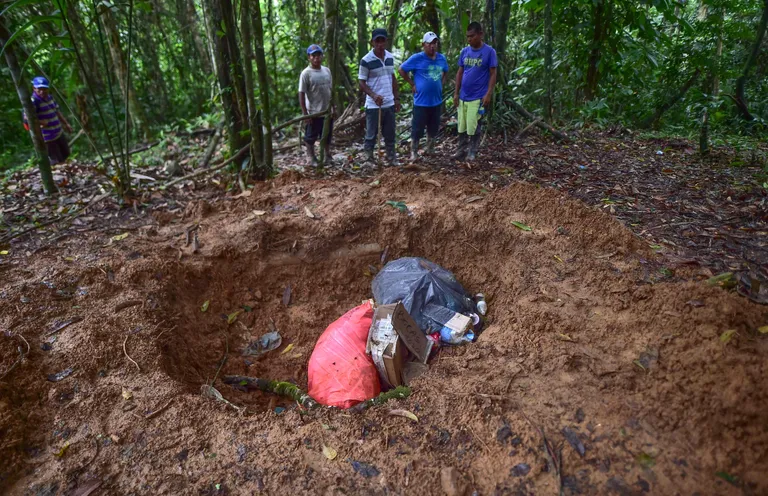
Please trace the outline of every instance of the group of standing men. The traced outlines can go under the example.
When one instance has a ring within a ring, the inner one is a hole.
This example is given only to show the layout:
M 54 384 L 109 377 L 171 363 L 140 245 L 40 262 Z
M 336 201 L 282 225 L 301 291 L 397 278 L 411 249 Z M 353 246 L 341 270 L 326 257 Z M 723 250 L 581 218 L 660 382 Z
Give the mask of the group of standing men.
M 471 22 L 466 33 L 468 44 L 460 53 L 453 101 L 457 109 L 459 141 L 457 150 L 453 158 L 459 160 L 474 160 L 479 146 L 481 118 L 490 104 L 496 80 L 497 57 L 494 49 L 484 43 L 482 25 L 477 22 Z M 396 159 L 396 114 L 401 109 L 398 83 L 395 73 L 394 57 L 386 48 L 388 34 L 384 28 L 373 29 L 371 40 L 372 49 L 360 60 L 358 77 L 360 89 L 366 96 L 366 131 L 364 148 L 367 161 L 374 161 L 374 150 L 380 132 L 383 137 L 387 163 L 394 166 Z M 426 153 L 432 153 L 440 125 L 443 105 L 443 88 L 449 68 L 447 60 L 438 50 L 439 39 L 435 33 L 427 32 L 422 39 L 422 52 L 413 55 L 397 69 L 403 80 L 414 89 L 414 102 L 411 135 L 411 160 L 418 158 L 419 143 L 426 127 L 427 136 Z M 301 74 L 299 84 L 299 101 L 304 116 L 327 111 L 331 103 L 332 78 L 330 70 L 322 65 L 322 48 L 314 44 L 307 49 L 309 65 Z M 309 119 L 306 124 L 304 140 L 307 158 L 314 165 L 318 164 L 314 152 L 314 144 L 322 135 L 325 116 Z M 329 117 L 332 130 L 333 114 Z

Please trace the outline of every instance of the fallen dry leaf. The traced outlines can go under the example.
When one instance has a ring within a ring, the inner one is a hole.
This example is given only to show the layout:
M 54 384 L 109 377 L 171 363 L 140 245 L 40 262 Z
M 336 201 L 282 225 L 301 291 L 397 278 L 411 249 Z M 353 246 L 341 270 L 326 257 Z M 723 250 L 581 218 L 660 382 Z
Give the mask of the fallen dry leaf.
M 402 409 L 394 409 L 389 411 L 389 414 L 393 416 L 399 416 L 407 418 L 415 422 L 418 422 L 418 417 L 410 411 Z
M 728 330 L 724 332 L 723 332 L 720 337 L 720 341 L 725 344 L 726 344 L 731 340 L 733 336 L 736 332 L 735 330 Z
M 312 219 L 314 219 L 316 218 L 315 214 L 311 211 L 309 207 L 305 206 L 304 209 L 307 216 L 308 217 Z
M 230 324 L 234 323 L 237 319 L 237 318 L 244 310 L 241 309 L 234 312 L 228 315 L 227 319 L 227 323 Z
M 322 451 L 324 455 L 327 459 L 332 460 L 336 458 L 337 456 L 337 451 L 333 448 L 323 444 Z
M 285 354 L 289 352 L 294 348 L 294 344 L 292 343 L 290 344 L 288 344 L 285 349 L 281 352 L 281 354 Z

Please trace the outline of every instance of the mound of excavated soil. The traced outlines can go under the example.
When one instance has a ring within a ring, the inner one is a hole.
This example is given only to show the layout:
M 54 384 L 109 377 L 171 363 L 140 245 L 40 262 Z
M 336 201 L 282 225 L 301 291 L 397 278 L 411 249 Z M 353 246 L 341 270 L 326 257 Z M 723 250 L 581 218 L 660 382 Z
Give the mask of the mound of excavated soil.
M 765 428 L 768 341 L 755 330 L 768 323 L 766 308 L 701 282 L 663 282 L 652 251 L 609 216 L 550 190 L 519 183 L 488 194 L 468 181 L 387 173 L 378 182 L 308 181 L 287 173 L 253 191 L 250 197 L 187 205 L 186 213 L 111 241 L 109 235 L 74 240 L 3 270 L 0 299 L 0 375 L 25 356 L 0 382 L 0 484 L 11 494 L 85 494 L 99 483 L 100 494 L 404 493 L 425 494 L 556 494 L 561 483 L 565 494 L 728 494 L 768 492 L 768 433 Z M 221 375 L 237 374 L 293 381 L 306 389 L 306 366 L 315 341 L 328 324 L 370 295 L 371 275 L 382 266 L 385 259 L 420 255 L 453 270 L 468 290 L 485 292 L 489 301 L 488 325 L 475 344 L 443 348 L 413 385 L 413 396 L 356 415 L 326 408 L 303 413 L 287 400 L 267 394 L 239 392 L 221 383 Z M 240 354 L 246 345 L 269 330 L 271 320 L 283 336 L 281 348 L 258 360 Z M 245 414 L 199 393 L 216 376 L 215 387 Z M 185 244 L 185 229 L 198 223 L 199 252 Z M 388 412 L 403 407 L 418 416 L 417 423 Z M 70 367 L 73 373 L 56 383 L 47 378 Z M 386 204 L 386 200 L 405 201 L 408 214 Z M 323 456 L 323 444 L 339 452 L 333 461 Z M 77 316 L 84 319 L 52 334 L 59 325 Z M 512 220 L 532 226 L 530 233 L 513 226 Z M 735 330 L 727 344 L 719 338 L 727 330 Z M 290 306 L 282 303 L 290 285 Z M 226 317 L 242 309 L 232 324 Z

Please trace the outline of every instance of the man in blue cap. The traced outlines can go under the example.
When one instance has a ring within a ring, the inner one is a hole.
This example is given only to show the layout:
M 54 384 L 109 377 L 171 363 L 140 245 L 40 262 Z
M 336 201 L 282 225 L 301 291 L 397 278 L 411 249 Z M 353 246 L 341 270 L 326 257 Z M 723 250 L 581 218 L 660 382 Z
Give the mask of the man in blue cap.
M 322 66 L 323 54 L 322 48 L 316 44 L 311 44 L 307 50 L 309 65 L 301 72 L 298 91 L 300 106 L 304 116 L 326 111 L 332 104 L 332 74 L 328 67 Z M 322 138 L 325 117 L 318 117 L 306 120 L 304 140 L 307 158 L 312 166 L 317 166 L 318 162 L 314 152 L 314 144 L 317 139 Z M 328 139 L 325 145 L 325 158 L 330 157 L 329 152 L 334 119 L 329 115 L 330 122 Z
M 440 127 L 443 85 L 448 71 L 447 58 L 437 51 L 439 39 L 435 32 L 427 32 L 422 39 L 422 52 L 414 54 L 400 66 L 399 71 L 405 82 L 412 86 L 414 93 L 414 102 L 411 137 L 411 160 L 416 160 L 418 156 L 419 141 L 423 135 L 425 126 L 427 130 L 427 153 L 432 153 L 434 149 L 434 142 Z M 408 74 L 413 73 L 413 80 Z
M 62 125 L 70 134 L 72 129 L 69 123 L 61 113 L 58 105 L 49 93 L 49 82 L 47 78 L 39 76 L 32 79 L 33 91 L 31 99 L 35 109 L 37 118 L 41 128 L 43 138 L 46 144 L 51 165 L 64 162 L 70 156 L 70 151 L 66 136 L 62 129 Z
M 386 157 L 389 165 L 394 165 L 396 160 L 395 143 L 396 136 L 395 125 L 395 115 L 400 109 L 399 89 L 394 70 L 394 56 L 385 48 L 388 35 L 385 29 L 379 28 L 373 30 L 371 39 L 372 49 L 361 59 L 358 77 L 360 89 L 366 96 L 366 133 L 364 147 L 367 161 L 374 161 L 373 152 L 376 143 L 380 125 L 385 144 Z

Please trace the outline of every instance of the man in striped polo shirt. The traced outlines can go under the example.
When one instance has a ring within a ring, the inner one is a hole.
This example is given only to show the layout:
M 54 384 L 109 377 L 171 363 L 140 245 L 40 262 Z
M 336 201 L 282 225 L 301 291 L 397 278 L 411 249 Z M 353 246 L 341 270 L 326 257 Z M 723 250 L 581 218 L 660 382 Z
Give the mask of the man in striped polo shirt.
M 46 144 L 50 161 L 52 165 L 63 162 L 70 156 L 70 150 L 67 142 L 67 138 L 62 129 L 62 125 L 70 134 L 72 130 L 70 125 L 60 111 L 58 105 L 49 93 L 49 81 L 44 77 L 34 77 L 32 82 L 34 91 L 31 97 L 41 129 L 43 138 Z
M 387 33 L 384 28 L 373 29 L 371 43 L 373 47 L 362 59 L 360 63 L 358 76 L 360 89 L 366 96 L 366 133 L 364 147 L 367 161 L 374 161 L 373 151 L 376 144 L 379 125 L 381 123 L 381 132 L 384 138 L 387 163 L 394 166 L 396 157 L 395 148 L 395 113 L 400 111 L 399 89 L 395 75 L 393 54 L 386 50 Z

